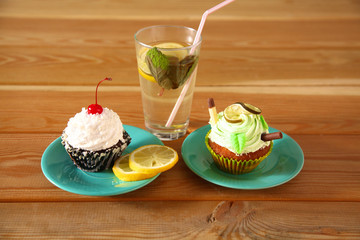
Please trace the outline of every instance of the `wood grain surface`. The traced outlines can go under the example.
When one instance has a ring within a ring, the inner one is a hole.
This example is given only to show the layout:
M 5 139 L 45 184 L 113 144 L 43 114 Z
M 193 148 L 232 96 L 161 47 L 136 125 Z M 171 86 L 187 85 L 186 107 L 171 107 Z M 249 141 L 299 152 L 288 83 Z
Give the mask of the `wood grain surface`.
M 183 20 L 190 19 L 200 20 L 201 16 L 205 10 L 210 8 L 221 2 L 216 0 L 200 0 L 196 1 L 184 0 L 169 0 L 165 5 L 162 1 L 156 0 L 151 0 L 147 1 L 139 0 L 135 0 L 122 2 L 110 0 L 101 0 L 89 2 L 85 0 L 79 0 L 75 2 L 71 0 L 50 2 L 42 0 L 6 0 L 1 2 L 2 9 L 0 16 L 5 17 L 21 18 L 26 17 L 32 18 L 87 19 L 116 19 L 141 20 L 162 19 L 166 20 L 177 19 Z M 293 1 L 273 0 L 269 1 L 265 0 L 245 0 L 233 2 L 230 7 L 225 8 L 211 15 L 214 20 L 233 19 L 239 20 L 250 19 L 265 21 L 271 19 L 350 19 L 359 18 L 360 5 L 358 1 L 344 0 L 335 0 L 329 1 L 315 0 Z
M 180 153 L 183 141 L 191 133 L 208 123 L 207 97 L 213 97 L 219 112 L 235 101 L 248 102 L 260 107 L 269 125 L 286 133 L 300 145 L 304 153 L 305 161 L 302 171 L 291 181 L 273 188 L 258 190 L 239 190 L 222 187 L 205 181 L 190 170 L 181 157 L 176 166 L 145 187 L 122 195 L 107 197 L 92 197 L 70 193 L 56 187 L 43 176 L 40 164 L 42 155 L 49 144 L 60 136 L 69 118 L 93 102 L 96 83 L 105 77 L 112 77 L 114 81 L 103 84 L 99 90 L 99 103 L 116 111 L 124 124 L 145 129 L 135 56 L 134 33 L 142 27 L 161 24 L 184 25 L 197 29 L 203 11 L 220 2 L 216 0 L 180 1 L 141 0 L 123 1 L 108 0 L 86 1 L 2 0 L 0 6 L 0 239 L 360 239 L 360 27 L 360 1 L 344 0 L 323 1 L 319 0 L 239 0 L 209 16 L 204 28 L 199 66 L 188 134 L 179 140 L 164 143 Z
M 260 106 L 267 121 L 272 127 L 279 129 L 289 134 L 360 134 L 360 121 L 355 116 L 360 116 L 360 96 L 328 95 L 287 94 L 285 89 L 274 87 L 271 92 L 260 94 L 242 92 L 242 86 L 232 91 L 219 92 L 219 88 L 203 91 L 200 87 L 195 90 L 190 127 L 191 131 L 207 124 L 209 120 L 209 116 L 207 108 L 207 98 L 213 97 L 219 110 L 223 110 L 229 104 L 238 101 L 250 102 L 257 106 Z M 0 118 L 2 126 L 0 133 L 56 133 L 60 135 L 62 131 L 66 126 L 68 119 L 80 111 L 82 107 L 86 107 L 94 102 L 95 86 L 86 91 L 76 91 L 77 87 L 73 87 L 74 91 L 48 90 L 38 91 L 0 91 L 0 100 L 7 103 L 2 106 Z M 102 87 L 98 92 L 99 103 L 112 109 L 118 113 L 123 123 L 144 128 L 144 122 L 140 92 L 138 88 L 133 88 L 116 91 L 104 91 Z
M 251 85 L 262 86 L 276 85 L 291 86 L 344 86 L 354 85 L 359 89 L 359 84 L 355 77 L 360 75 L 359 63 L 360 33 L 358 29 L 360 20 L 334 20 L 284 21 L 220 21 L 211 20 L 205 24 L 197 81 L 197 86 L 231 85 L 247 86 Z M 105 75 L 114 77 L 113 85 L 130 86 L 138 86 L 138 78 L 133 35 L 139 29 L 146 26 L 160 24 L 184 25 L 197 28 L 198 21 L 151 21 L 147 22 L 122 20 L 96 20 L 40 19 L 2 18 L 0 22 L 2 26 L 2 46 L 0 69 L 1 78 L 0 84 L 34 85 L 84 85 L 91 86 Z
M 0 237 L 5 238 L 68 239 L 199 239 L 359 239 L 358 223 L 359 217 L 357 213 L 360 209 L 360 204 L 348 202 L 340 204 L 336 203 L 323 203 L 314 208 L 312 203 L 305 202 L 243 201 L 197 201 L 143 202 L 134 202 L 72 203 L 21 203 L 16 205 L 7 203 L 0 204 L 0 211 L 8 217 Z M 314 209 L 320 215 L 314 217 Z M 321 215 L 327 215 L 325 219 L 319 219 Z M 346 224 L 337 224 L 341 221 L 346 221 Z M 44 232 L 50 233 L 44 238 Z M 27 231 L 30 227 L 31 231 Z
M 274 188 L 255 191 L 238 190 L 221 187 L 205 181 L 193 173 L 181 159 L 175 167 L 159 176 L 154 182 L 136 191 L 110 198 L 106 197 L 89 197 L 66 192 L 56 187 L 47 181 L 41 170 L 40 161 L 43 152 L 50 143 L 61 135 L 58 134 L 1 134 L 0 145 L 2 164 L 0 171 L 0 180 L 1 184 L 0 195 L 0 202 L 15 201 L 23 202 L 30 201 L 66 201 L 70 198 L 74 201 L 116 201 L 123 200 L 127 201 L 140 200 L 250 200 L 260 200 L 264 199 L 272 200 L 331 201 L 360 201 L 360 174 L 357 167 L 360 156 L 357 146 L 360 142 L 357 136 L 347 135 L 328 135 L 321 137 L 314 135 L 296 135 L 292 136 L 301 146 L 305 154 L 305 163 L 303 169 L 297 177 L 288 183 Z M 172 142 L 164 142 L 172 147 L 180 153 L 183 139 Z M 345 142 L 354 142 L 344 149 L 340 143 Z M 27 169 L 21 172 L 17 169 Z M 340 154 L 341 150 L 346 153 Z

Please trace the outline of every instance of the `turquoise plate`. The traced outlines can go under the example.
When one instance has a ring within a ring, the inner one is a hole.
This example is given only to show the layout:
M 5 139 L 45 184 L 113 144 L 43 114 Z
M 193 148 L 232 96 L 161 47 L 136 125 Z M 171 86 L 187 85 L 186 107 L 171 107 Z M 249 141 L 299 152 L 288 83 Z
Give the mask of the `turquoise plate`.
M 41 167 L 44 174 L 48 180 L 56 186 L 66 191 L 82 195 L 97 196 L 107 196 L 123 194 L 140 188 L 148 184 L 158 177 L 160 173 L 152 178 L 144 180 L 131 182 L 120 181 L 113 173 L 112 170 L 106 170 L 102 172 L 94 173 L 85 172 L 77 168 L 73 163 L 61 143 L 61 138 L 59 137 L 49 145 L 43 154 L 41 161 Z M 128 125 L 124 125 L 125 130 L 128 132 L 132 139 L 131 144 L 126 149 L 123 154 L 129 153 L 141 146 L 151 144 L 164 145 L 159 139 L 152 134 L 142 129 Z
M 182 155 L 185 162 L 190 169 L 196 174 L 202 178 L 212 183 L 225 187 L 237 189 L 262 189 L 274 187 L 286 183 L 295 177 L 302 169 L 304 162 L 304 156 L 301 148 L 294 140 L 287 135 L 283 133 L 283 139 L 275 140 L 273 149 L 271 153 L 266 159 L 262 161 L 256 169 L 249 173 L 240 175 L 233 175 L 222 171 L 216 167 L 211 155 L 207 149 L 205 143 L 205 136 L 210 129 L 210 125 L 206 125 L 206 126 L 199 128 L 188 136 L 183 143 L 182 148 Z M 268 132 L 275 132 L 280 131 L 270 127 Z

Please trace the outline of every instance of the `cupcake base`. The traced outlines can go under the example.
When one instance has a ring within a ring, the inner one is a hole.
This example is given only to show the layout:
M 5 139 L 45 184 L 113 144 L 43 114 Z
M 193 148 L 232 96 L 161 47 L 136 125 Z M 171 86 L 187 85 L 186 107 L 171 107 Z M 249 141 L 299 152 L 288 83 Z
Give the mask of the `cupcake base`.
M 116 159 L 120 157 L 122 153 L 130 143 L 131 139 L 127 132 L 125 130 L 123 134 L 124 141 L 119 140 L 118 143 L 109 148 L 97 151 L 91 151 L 72 147 L 66 140 L 66 137 L 63 133 L 62 138 L 62 144 L 64 145 L 65 149 L 75 165 L 80 169 L 84 171 L 91 172 L 99 172 L 107 169 L 111 169 Z
M 267 147 L 265 147 L 255 152 L 248 154 L 238 155 L 237 159 L 226 157 L 222 155 L 215 153 L 211 146 L 210 148 L 208 134 L 209 136 L 210 130 L 205 137 L 205 143 L 207 148 L 211 154 L 214 161 L 217 167 L 223 171 L 229 173 L 238 175 L 239 174 L 243 174 L 248 173 L 252 171 L 271 153 L 273 146 L 273 142 Z

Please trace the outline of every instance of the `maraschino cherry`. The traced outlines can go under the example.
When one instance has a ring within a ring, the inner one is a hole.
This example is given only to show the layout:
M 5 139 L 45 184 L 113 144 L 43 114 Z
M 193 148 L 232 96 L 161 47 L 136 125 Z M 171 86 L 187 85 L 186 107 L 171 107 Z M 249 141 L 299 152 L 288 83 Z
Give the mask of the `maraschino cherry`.
M 95 98 L 95 104 L 92 104 L 88 106 L 88 108 L 87 113 L 90 114 L 98 114 L 96 113 L 101 114 L 103 111 L 103 109 L 101 105 L 97 104 L 97 95 L 98 87 L 103 81 L 107 80 L 111 81 L 113 79 L 109 78 L 106 78 L 102 80 L 97 84 Z

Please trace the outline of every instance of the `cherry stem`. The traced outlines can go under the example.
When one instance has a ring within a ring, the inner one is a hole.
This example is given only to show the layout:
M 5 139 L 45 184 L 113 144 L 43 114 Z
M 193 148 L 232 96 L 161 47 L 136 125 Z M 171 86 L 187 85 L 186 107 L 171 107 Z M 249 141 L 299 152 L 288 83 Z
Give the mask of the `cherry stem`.
M 102 80 L 97 84 L 96 91 L 95 100 L 96 106 L 97 104 L 97 94 L 98 88 L 101 83 L 106 80 L 111 81 L 112 81 L 112 78 L 106 78 Z

